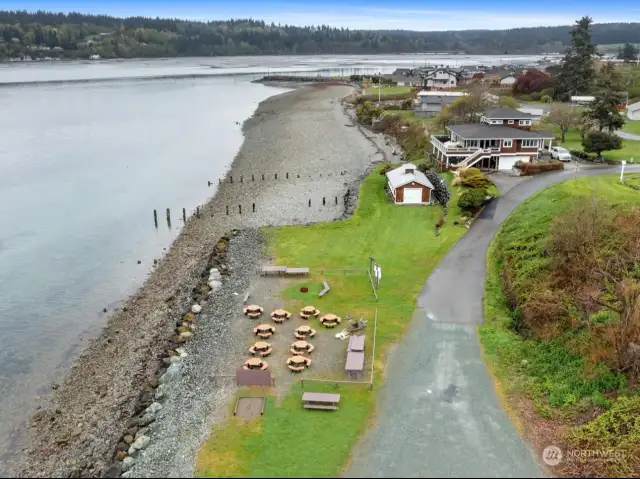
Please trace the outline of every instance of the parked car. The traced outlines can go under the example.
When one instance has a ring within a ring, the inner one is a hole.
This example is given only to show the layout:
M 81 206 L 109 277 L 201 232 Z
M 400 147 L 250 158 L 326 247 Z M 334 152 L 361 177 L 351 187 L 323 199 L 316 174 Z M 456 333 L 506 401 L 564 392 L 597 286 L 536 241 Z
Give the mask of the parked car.
M 572 156 L 567 149 L 566 149 L 562 147 L 551 147 L 550 150 L 551 158 L 565 162 L 568 162 L 572 160 Z

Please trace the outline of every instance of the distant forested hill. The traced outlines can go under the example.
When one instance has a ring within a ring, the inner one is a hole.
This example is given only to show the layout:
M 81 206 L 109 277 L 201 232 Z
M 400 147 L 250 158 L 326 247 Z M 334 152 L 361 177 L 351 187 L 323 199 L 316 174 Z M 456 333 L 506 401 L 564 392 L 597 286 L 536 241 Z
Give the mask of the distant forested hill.
M 12 58 L 21 56 L 83 58 L 96 54 L 104 58 L 296 54 L 347 54 L 402 53 L 447 51 L 486 54 L 505 54 L 559 52 L 564 50 L 569 40 L 569 26 L 555 27 L 521 28 L 501 31 L 487 30 L 432 32 L 400 31 L 366 31 L 320 26 L 300 27 L 275 24 L 249 19 L 204 22 L 142 17 L 120 18 L 102 15 L 68 14 L 46 12 L 0 11 L 0 59 Z M 595 24 L 592 29 L 594 43 L 605 44 L 640 43 L 640 23 Z

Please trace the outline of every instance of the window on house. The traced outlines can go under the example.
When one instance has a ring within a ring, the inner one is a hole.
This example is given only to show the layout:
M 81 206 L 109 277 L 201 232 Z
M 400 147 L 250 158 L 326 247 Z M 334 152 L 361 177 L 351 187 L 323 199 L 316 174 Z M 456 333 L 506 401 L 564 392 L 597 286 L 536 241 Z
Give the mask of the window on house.
M 513 146 L 512 145 L 513 140 L 503 140 L 503 147 L 509 148 Z
M 508 124 L 514 124 L 514 120 L 508 120 Z
M 525 125 L 526 126 L 531 124 L 530 120 L 519 120 L 519 124 L 521 125 Z
M 539 147 L 539 140 L 522 140 L 522 147 L 529 148 L 535 147 Z

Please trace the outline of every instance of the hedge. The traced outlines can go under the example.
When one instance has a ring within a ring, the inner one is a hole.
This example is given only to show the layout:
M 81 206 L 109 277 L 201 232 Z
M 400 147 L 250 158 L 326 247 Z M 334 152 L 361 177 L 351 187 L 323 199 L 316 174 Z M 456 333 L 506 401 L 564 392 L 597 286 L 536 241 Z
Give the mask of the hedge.
M 560 170 L 564 169 L 564 163 L 560 161 L 555 160 L 553 161 L 544 162 L 528 163 L 524 163 L 520 164 L 520 169 L 524 177 L 525 176 L 530 176 L 546 172 Z

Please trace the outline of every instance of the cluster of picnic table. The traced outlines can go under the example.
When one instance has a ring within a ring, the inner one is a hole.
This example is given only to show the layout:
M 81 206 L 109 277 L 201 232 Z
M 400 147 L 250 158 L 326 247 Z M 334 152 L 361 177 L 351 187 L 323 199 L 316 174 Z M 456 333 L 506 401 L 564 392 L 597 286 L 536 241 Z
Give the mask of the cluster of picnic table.
M 291 344 L 290 349 L 292 355 L 286 361 L 287 367 L 293 372 L 300 372 L 310 367 L 312 360 L 308 357 L 315 348 L 309 341 L 317 332 L 310 325 L 302 324 L 293 331 L 296 341 Z M 273 350 L 272 345 L 266 341 L 276 333 L 276 326 L 271 323 L 262 323 L 253 329 L 254 334 L 259 338 L 248 350 L 252 357 L 245 361 L 243 369 L 253 369 L 266 370 L 269 366 L 265 358 L 269 356 Z M 270 317 L 273 323 L 281 324 L 292 318 L 291 312 L 281 309 L 272 310 Z M 264 313 L 264 308 L 258 305 L 249 305 L 244 308 L 244 314 L 251 319 L 260 319 Z M 319 318 L 320 323 L 327 328 L 332 328 L 340 324 L 341 318 L 333 314 L 326 314 Z M 320 317 L 320 312 L 315 306 L 305 306 L 300 311 L 300 317 L 305 320 Z

